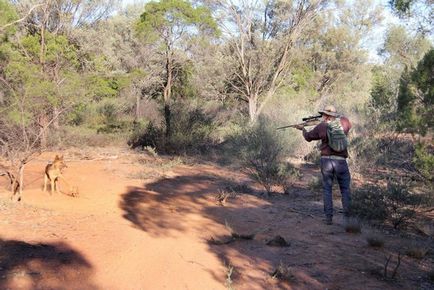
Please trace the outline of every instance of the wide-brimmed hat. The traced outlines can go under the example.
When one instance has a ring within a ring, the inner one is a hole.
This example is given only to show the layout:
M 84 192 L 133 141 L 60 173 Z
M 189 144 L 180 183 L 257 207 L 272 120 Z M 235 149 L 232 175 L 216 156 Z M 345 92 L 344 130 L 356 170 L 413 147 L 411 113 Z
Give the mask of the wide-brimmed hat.
M 320 115 L 324 114 L 335 117 L 338 117 L 338 115 L 336 111 L 336 109 L 333 105 L 329 105 L 327 106 L 322 110 L 318 111 Z

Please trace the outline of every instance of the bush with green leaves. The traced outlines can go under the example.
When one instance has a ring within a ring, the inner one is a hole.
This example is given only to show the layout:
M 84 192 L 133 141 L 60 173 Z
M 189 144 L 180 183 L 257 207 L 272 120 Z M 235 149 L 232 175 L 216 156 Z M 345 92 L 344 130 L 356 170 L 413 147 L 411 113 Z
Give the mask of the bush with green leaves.
M 357 189 L 353 192 L 351 209 L 351 213 L 361 218 L 368 220 L 372 220 L 381 222 L 385 221 L 387 217 L 387 213 L 386 204 L 384 198 L 384 193 L 380 187 L 372 185 L 368 185 Z
M 417 133 L 423 135 L 433 130 L 434 126 L 433 116 L 434 112 L 434 77 L 432 72 L 432 68 L 434 64 L 434 49 L 429 50 L 418 64 L 416 68 L 411 71 L 405 71 L 400 78 L 400 85 L 397 100 L 397 107 L 399 115 L 398 129 L 403 132 Z
M 414 194 L 409 191 L 409 184 L 402 180 L 392 180 L 388 182 L 385 194 L 385 200 L 387 207 L 388 216 L 388 220 L 392 223 L 393 227 L 396 228 L 404 224 L 415 216 L 415 209 L 420 205 L 421 201 L 421 197 Z
M 135 127 L 128 143 L 132 148 L 150 146 L 156 148 L 158 152 L 179 153 L 186 153 L 199 152 L 208 146 L 215 143 L 211 136 L 216 127 L 213 115 L 206 112 L 201 106 L 182 101 L 178 101 L 171 113 L 171 134 L 167 137 L 163 126 L 150 122 L 145 125 L 142 123 L 136 123 Z
M 281 164 L 279 173 L 280 179 L 280 183 L 282 187 L 285 194 L 289 194 L 291 191 L 295 182 L 296 182 L 302 178 L 302 174 L 299 169 L 295 168 L 291 163 Z
M 415 167 L 423 177 L 425 179 L 429 182 L 434 182 L 434 156 L 433 152 L 430 152 L 430 149 L 422 144 L 417 144 L 415 150 L 415 152 L 413 160 Z
M 388 221 L 395 229 L 403 225 L 415 217 L 415 210 L 421 203 L 421 197 L 410 192 L 408 182 L 401 180 L 388 180 L 386 188 L 375 185 L 366 186 L 358 189 L 353 193 L 352 214 L 368 220 L 372 220 L 380 222 Z
M 239 151 L 239 156 L 246 166 L 252 177 L 264 187 L 267 193 L 271 193 L 273 185 L 281 185 L 289 178 L 293 175 L 298 175 L 292 166 L 283 160 L 286 147 L 283 140 L 275 128 L 274 124 L 268 119 L 264 117 L 260 117 L 255 125 L 246 128 L 243 133 L 237 136 L 236 140 L 231 141 L 236 143 L 235 149 Z

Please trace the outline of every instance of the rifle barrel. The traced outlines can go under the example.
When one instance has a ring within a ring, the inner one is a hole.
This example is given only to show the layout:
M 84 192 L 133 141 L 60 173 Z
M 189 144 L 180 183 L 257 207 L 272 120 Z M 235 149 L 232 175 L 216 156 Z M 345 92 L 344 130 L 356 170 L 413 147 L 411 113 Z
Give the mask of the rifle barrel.
M 295 126 L 300 125 L 307 127 L 308 126 L 313 126 L 317 125 L 320 121 L 319 119 L 315 118 L 316 119 L 311 119 L 302 123 L 298 124 L 294 124 L 281 127 L 276 128 L 276 130 L 288 128 L 295 128 Z
M 288 128 L 296 126 L 294 125 L 287 125 L 289 126 L 285 126 L 276 128 L 276 130 Z

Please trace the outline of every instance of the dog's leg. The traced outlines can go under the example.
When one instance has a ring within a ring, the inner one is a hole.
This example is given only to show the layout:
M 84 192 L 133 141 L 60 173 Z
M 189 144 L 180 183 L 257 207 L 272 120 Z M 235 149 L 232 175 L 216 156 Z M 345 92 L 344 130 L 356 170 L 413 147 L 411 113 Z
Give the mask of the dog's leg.
M 46 173 L 44 175 L 44 185 L 43 192 L 46 192 L 48 180 L 48 177 Z
M 55 186 L 55 180 L 53 177 L 51 180 L 50 178 L 51 188 L 51 196 L 53 194 Z
M 55 185 L 56 191 L 59 195 L 60 194 L 59 183 L 59 177 L 56 177 L 55 181 Z

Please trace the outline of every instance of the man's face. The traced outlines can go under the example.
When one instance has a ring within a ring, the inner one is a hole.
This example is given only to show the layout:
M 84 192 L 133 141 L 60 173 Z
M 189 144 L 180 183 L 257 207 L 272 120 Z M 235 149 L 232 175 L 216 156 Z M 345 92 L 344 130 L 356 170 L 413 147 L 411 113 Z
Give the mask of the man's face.
M 331 120 L 331 116 L 325 115 L 327 114 L 322 114 L 322 120 L 325 122 L 327 122 Z

